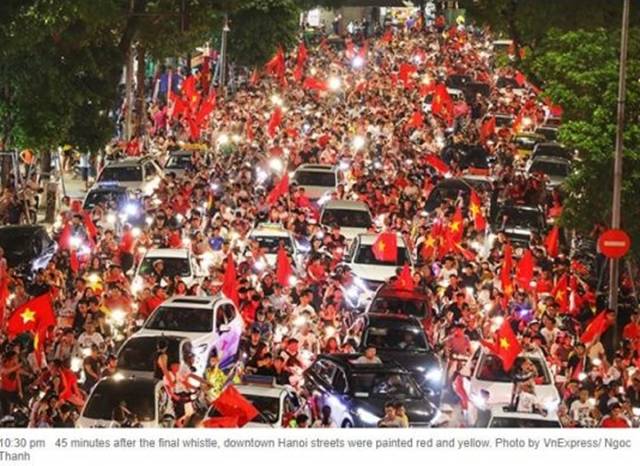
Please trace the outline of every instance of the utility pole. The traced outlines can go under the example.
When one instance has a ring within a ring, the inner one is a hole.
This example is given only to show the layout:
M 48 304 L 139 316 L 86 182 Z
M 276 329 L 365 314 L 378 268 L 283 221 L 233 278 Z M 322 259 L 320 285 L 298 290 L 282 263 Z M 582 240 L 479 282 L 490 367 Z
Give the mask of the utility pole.
M 621 225 L 621 191 L 623 156 L 624 118 L 625 106 L 626 82 L 626 72 L 629 26 L 629 20 L 630 0 L 623 0 L 623 11 L 621 35 L 617 112 L 613 181 L 612 211 L 611 224 L 611 229 L 619 229 Z M 609 284 L 609 308 L 616 312 L 616 318 L 614 328 L 614 341 L 617 347 L 619 330 L 618 325 L 618 296 L 619 274 L 619 259 L 611 259 L 610 265 Z
M 222 31 L 221 46 L 220 52 L 219 77 L 219 86 L 221 90 L 224 90 L 226 83 L 227 52 L 227 48 L 228 32 L 230 31 L 228 19 L 228 15 L 229 14 L 225 13 L 224 18 L 224 23 Z

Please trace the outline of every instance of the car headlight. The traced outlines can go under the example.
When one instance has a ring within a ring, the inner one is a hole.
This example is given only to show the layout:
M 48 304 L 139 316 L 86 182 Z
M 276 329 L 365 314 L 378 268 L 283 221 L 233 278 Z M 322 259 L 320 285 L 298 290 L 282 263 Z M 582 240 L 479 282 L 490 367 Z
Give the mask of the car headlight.
M 441 369 L 437 368 L 434 368 L 425 373 L 425 378 L 426 380 L 432 382 L 438 382 L 442 380 L 442 376 L 443 374 Z
M 132 217 L 138 215 L 138 206 L 133 203 L 129 203 L 124 206 L 124 212 L 127 216 Z
M 366 424 L 377 424 L 380 420 L 381 418 L 375 415 L 369 411 L 363 408 L 357 408 L 356 412 L 361 421 Z

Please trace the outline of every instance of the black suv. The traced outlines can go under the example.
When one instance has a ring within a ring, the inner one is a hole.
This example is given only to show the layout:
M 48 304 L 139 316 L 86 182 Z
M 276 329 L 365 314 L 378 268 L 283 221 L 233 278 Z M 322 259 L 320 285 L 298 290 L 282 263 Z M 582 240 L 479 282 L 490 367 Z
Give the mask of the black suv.
M 304 373 L 306 391 L 314 398 L 319 411 L 326 405 L 330 406 L 332 419 L 340 427 L 376 427 L 378 422 L 384 415 L 385 402 L 391 401 L 402 402 L 405 408 L 410 425 L 416 427 L 429 427 L 438 413 L 437 407 L 431 402 L 420 388 L 411 373 L 397 364 L 389 361 L 373 364 L 355 362 L 361 354 L 332 354 L 320 356 Z
M 443 382 L 443 369 L 439 358 L 429 345 L 422 325 L 416 317 L 399 314 L 389 314 L 367 313 L 360 318 L 362 331 L 360 351 L 364 351 L 369 346 L 376 347 L 377 355 L 384 361 L 395 362 L 411 372 L 423 391 L 435 405 L 439 405 Z
M 0 246 L 3 250 L 9 267 L 16 270 L 18 274 L 28 277 L 31 277 L 35 271 L 45 268 L 48 264 L 57 249 L 56 243 L 52 240 L 47 231 L 42 225 L 18 225 L 0 227 Z

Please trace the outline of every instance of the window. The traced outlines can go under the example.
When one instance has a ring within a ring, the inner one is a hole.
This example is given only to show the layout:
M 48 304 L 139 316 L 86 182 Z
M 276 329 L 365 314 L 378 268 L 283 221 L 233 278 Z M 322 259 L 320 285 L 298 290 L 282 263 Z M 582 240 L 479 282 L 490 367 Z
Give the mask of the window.
M 216 325 L 216 329 L 220 329 L 220 327 L 227 324 L 227 322 L 224 311 L 223 306 L 218 306 L 215 312 L 216 314 L 216 322 L 215 320 Z
M 320 360 L 315 363 L 314 367 L 314 371 L 317 377 L 324 383 L 328 385 L 331 385 L 335 368 L 334 364 L 326 360 Z
M 150 162 L 145 164 L 145 177 L 146 179 L 150 179 L 154 177 L 156 175 L 156 171 L 155 167 L 153 163 Z
M 237 313 L 233 305 L 231 304 L 225 304 L 221 306 L 224 317 L 226 321 L 226 323 L 231 323 L 236 317 Z
M 343 371 L 341 370 L 336 370 L 333 382 L 333 386 L 336 392 L 339 393 L 345 393 L 347 388 L 347 384 L 345 375 Z
M 213 315 L 211 309 L 201 308 L 173 307 L 160 307 L 150 316 L 144 328 L 154 330 L 204 333 L 212 331 Z

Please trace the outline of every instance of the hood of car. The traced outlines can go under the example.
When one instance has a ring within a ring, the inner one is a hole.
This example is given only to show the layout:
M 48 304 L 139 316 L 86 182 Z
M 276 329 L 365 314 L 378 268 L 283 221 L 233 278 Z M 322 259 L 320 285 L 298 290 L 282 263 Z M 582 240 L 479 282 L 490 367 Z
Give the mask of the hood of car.
M 384 415 L 384 406 L 386 402 L 392 399 L 403 403 L 410 425 L 429 425 L 437 413 L 437 409 L 429 400 L 422 398 L 406 398 L 396 397 L 388 398 L 378 397 L 376 398 L 358 399 L 354 404 L 354 410 L 356 414 L 360 414 L 359 418 L 363 418 L 361 414 L 363 410 L 381 419 Z
M 389 266 L 375 265 L 369 265 L 350 263 L 349 266 L 354 274 L 362 279 L 367 280 L 383 282 L 394 276 L 396 272 L 397 266 L 393 265 Z

